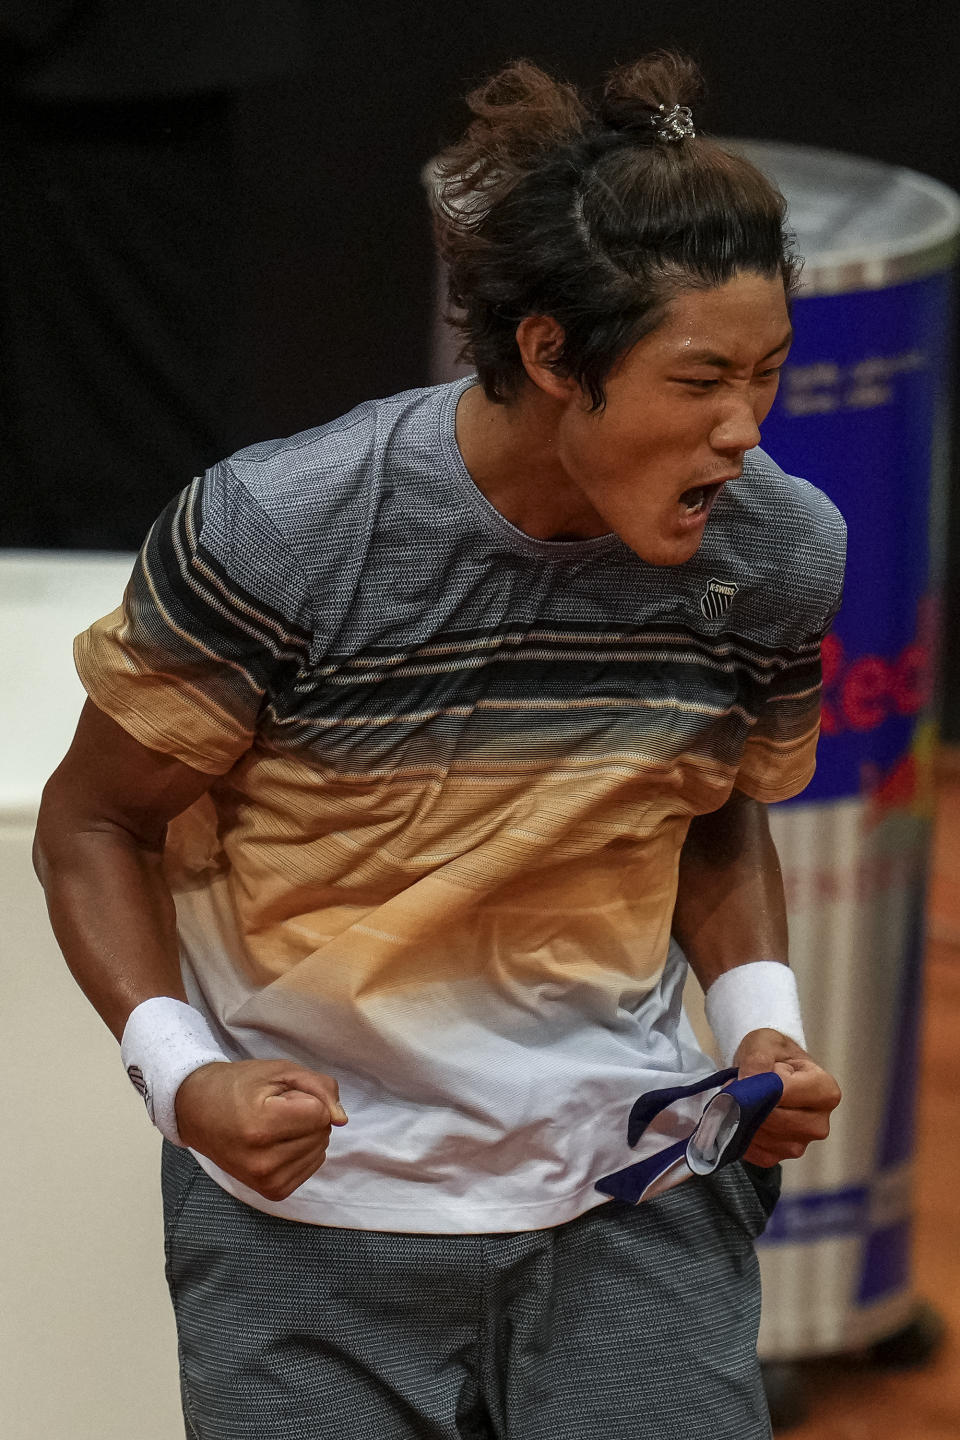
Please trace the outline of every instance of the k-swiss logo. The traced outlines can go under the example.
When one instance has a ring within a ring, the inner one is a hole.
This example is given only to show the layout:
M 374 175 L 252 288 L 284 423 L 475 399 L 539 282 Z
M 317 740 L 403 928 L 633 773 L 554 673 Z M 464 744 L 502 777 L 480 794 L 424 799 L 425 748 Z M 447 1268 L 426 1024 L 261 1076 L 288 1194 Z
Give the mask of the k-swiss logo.
M 705 591 L 700 600 L 700 609 L 706 619 L 718 619 L 728 611 L 740 587 L 737 583 L 720 581 L 715 578 L 711 578 Z

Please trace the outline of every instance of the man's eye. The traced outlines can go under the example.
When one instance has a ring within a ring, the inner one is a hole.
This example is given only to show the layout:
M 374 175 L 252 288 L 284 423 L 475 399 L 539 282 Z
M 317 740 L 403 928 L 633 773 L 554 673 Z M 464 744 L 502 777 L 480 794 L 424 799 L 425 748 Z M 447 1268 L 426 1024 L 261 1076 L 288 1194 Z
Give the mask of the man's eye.
M 719 380 L 715 378 L 711 379 L 703 379 L 681 378 L 678 382 L 684 385 L 695 389 L 705 391 L 714 388 L 719 384 Z
M 779 378 L 783 366 L 777 366 L 758 373 L 758 378 L 762 380 L 770 380 Z

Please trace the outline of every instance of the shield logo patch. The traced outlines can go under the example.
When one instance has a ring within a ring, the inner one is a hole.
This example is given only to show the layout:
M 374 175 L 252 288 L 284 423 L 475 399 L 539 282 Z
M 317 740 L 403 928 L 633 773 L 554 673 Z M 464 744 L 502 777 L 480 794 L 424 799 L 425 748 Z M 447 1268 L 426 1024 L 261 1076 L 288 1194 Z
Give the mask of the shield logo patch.
M 726 582 L 711 578 L 705 591 L 700 600 L 700 609 L 706 619 L 718 619 L 728 611 L 740 587 L 735 582 Z

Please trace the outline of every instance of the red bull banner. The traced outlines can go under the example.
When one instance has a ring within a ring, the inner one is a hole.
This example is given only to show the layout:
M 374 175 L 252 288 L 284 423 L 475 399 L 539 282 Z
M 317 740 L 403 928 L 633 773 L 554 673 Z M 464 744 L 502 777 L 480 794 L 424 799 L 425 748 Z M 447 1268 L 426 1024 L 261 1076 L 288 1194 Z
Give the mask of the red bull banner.
M 938 274 L 885 290 L 799 299 L 795 310 L 796 339 L 776 405 L 764 425 L 763 444 L 782 467 L 813 481 L 835 501 L 848 523 L 848 569 L 842 608 L 824 647 L 824 708 L 817 772 L 801 803 L 851 796 L 876 797 L 878 804 L 909 802 L 920 783 L 921 754 L 914 753 L 918 727 L 931 710 L 936 662 L 937 608 L 934 586 L 938 511 L 931 480 L 947 428 L 951 275 Z
M 785 1167 L 783 1195 L 760 1246 L 764 1298 L 760 1355 L 781 1360 L 842 1351 L 883 1339 L 909 1323 L 915 1302 L 911 1275 L 912 1170 L 922 988 L 923 918 L 930 817 L 938 627 L 937 585 L 945 527 L 942 511 L 950 400 L 951 270 L 960 213 L 957 197 L 924 177 L 848 157 L 760 146 L 755 157 L 784 189 L 807 261 L 808 287 L 795 302 L 795 344 L 761 442 L 782 467 L 814 482 L 833 499 L 849 524 L 848 563 L 843 603 L 823 648 L 824 701 L 816 777 L 801 798 L 773 809 L 772 826 L 783 866 L 790 924 L 791 960 L 798 977 L 810 1051 L 838 1076 L 844 1095 L 828 1141 Z

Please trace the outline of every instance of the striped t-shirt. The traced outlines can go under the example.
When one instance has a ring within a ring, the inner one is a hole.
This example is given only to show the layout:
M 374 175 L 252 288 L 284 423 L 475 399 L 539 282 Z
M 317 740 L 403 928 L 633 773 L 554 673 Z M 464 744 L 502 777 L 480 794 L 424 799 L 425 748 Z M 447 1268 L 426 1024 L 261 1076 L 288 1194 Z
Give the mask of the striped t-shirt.
M 679 567 L 650 567 L 613 535 L 577 542 L 535 540 L 509 524 L 472 483 L 455 442 L 455 410 L 468 379 L 365 404 L 335 422 L 284 441 L 257 445 L 216 466 L 170 505 L 151 530 L 120 608 L 77 638 L 77 666 L 93 701 L 141 742 L 216 777 L 208 794 L 169 827 L 167 850 L 187 992 L 235 1058 L 289 1057 L 336 1077 L 351 1123 L 334 1133 L 326 1164 L 287 1201 L 271 1204 L 198 1157 L 224 1188 L 263 1210 L 317 1223 L 397 1231 L 497 1231 L 555 1225 L 603 1202 L 594 1182 L 637 1158 L 627 1146 L 627 1117 L 640 1092 L 711 1072 L 679 1010 L 685 963 L 670 938 L 680 851 L 691 817 L 720 807 L 734 786 L 765 802 L 796 795 L 811 778 L 818 727 L 821 637 L 839 601 L 844 525 L 829 500 L 755 450 L 718 498 L 696 557 Z

